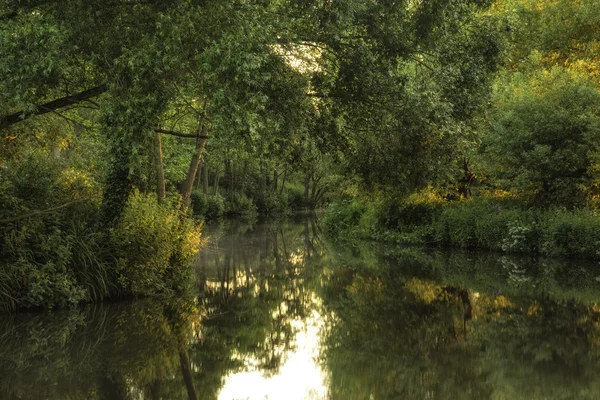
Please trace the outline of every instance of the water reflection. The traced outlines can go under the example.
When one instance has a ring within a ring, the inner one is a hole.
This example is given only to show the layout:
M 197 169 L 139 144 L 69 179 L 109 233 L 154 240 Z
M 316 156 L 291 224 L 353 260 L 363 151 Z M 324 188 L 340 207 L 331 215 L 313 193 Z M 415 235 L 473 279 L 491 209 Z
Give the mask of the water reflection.
M 198 277 L 193 299 L 92 306 L 48 314 L 0 316 L 0 391 L 3 399 L 347 399 L 600 399 L 600 304 L 600 268 L 594 264 L 506 257 L 502 255 L 378 246 L 371 243 L 342 247 L 324 241 L 313 218 L 301 218 L 291 221 L 255 225 L 234 223 L 208 226 L 211 239 L 194 266 Z
M 448 253 L 410 249 L 373 249 L 366 246 L 350 256 L 342 256 L 328 272 L 328 282 L 323 286 L 325 303 L 338 317 L 323 349 L 323 357 L 331 374 L 330 399 L 398 398 L 431 399 L 533 399 L 600 398 L 600 389 L 596 377 L 600 369 L 598 283 L 593 277 L 599 271 L 594 264 L 583 268 L 582 264 L 509 258 L 491 254 Z M 571 271 L 580 277 L 565 276 L 566 271 Z
M 313 266 L 313 261 L 322 257 L 322 244 L 315 222 L 306 218 L 295 222 L 246 226 L 241 224 L 225 227 L 209 227 L 212 237 L 207 250 L 199 256 L 197 271 L 202 278 L 202 303 L 207 313 L 202 328 L 204 339 L 191 349 L 192 358 L 197 355 L 205 364 L 207 351 L 218 346 L 224 350 L 215 355 L 221 359 L 226 353 L 227 364 L 220 367 L 221 377 L 213 393 L 205 398 L 233 399 L 326 398 L 325 375 L 316 361 L 322 319 L 319 312 L 322 305 L 315 292 L 321 272 Z

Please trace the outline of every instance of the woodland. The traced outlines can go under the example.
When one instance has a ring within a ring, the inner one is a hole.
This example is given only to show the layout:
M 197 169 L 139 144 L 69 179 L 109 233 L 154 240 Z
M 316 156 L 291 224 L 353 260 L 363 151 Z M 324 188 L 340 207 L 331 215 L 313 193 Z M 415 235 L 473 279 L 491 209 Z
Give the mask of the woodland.
M 0 311 L 56 307 L 108 299 L 180 295 L 190 289 L 192 261 L 202 246 L 202 221 L 229 216 L 248 219 L 325 208 L 322 223 L 326 232 L 342 241 L 364 238 L 407 244 L 427 244 L 568 257 L 600 258 L 600 13 L 598 0 L 0 0 Z

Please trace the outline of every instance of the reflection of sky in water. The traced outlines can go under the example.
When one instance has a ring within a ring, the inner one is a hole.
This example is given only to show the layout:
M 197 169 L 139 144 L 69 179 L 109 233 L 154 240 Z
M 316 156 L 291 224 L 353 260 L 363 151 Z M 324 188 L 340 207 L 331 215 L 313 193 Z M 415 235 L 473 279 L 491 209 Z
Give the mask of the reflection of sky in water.
M 219 400 L 264 399 L 274 400 L 283 399 L 287 400 L 304 399 L 327 399 L 327 375 L 318 363 L 319 349 L 320 344 L 319 333 L 324 322 L 320 314 L 313 310 L 310 316 L 304 320 L 294 320 L 291 325 L 296 332 L 291 344 L 291 349 L 284 356 L 284 360 L 278 372 L 269 376 L 257 369 L 258 361 L 251 358 L 245 360 L 246 370 L 228 375 L 224 379 L 224 384 L 218 397 Z

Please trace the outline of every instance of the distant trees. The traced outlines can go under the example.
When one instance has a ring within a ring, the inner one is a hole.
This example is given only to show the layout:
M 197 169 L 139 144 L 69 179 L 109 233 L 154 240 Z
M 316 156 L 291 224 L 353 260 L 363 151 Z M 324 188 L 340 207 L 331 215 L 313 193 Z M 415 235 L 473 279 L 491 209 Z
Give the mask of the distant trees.
M 598 58 L 600 51 L 599 11 L 597 2 L 591 1 L 574 2 L 563 0 L 535 2 L 527 0 L 513 0 L 497 6 L 495 11 L 501 19 L 508 21 L 507 33 L 511 38 L 511 45 L 501 73 L 497 76 L 490 107 L 481 127 L 480 165 L 486 166 L 478 171 L 490 186 L 510 191 L 515 195 L 542 207 L 563 206 L 570 208 L 597 204 L 594 198 L 598 193 L 598 147 L 600 131 L 600 86 Z
M 559 205 L 570 207 L 584 206 L 589 195 L 597 191 L 600 154 L 600 92 L 593 82 L 577 73 L 570 72 L 560 67 L 554 67 L 550 70 L 539 72 L 532 76 L 517 73 L 502 82 L 507 86 L 499 88 L 494 100 L 495 106 L 489 116 L 490 124 L 483 140 L 485 155 L 488 163 L 492 165 L 493 175 L 502 180 L 499 184 L 505 188 L 521 191 L 523 196 L 542 206 Z

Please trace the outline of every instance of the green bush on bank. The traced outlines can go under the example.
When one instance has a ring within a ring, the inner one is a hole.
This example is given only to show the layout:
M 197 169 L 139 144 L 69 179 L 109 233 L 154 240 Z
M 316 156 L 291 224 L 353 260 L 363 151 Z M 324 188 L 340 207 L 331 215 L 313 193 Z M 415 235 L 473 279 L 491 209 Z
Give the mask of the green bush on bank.
M 343 240 L 362 238 L 408 244 L 432 244 L 465 248 L 479 248 L 514 253 L 536 253 L 559 256 L 600 258 L 600 218 L 594 210 L 585 209 L 572 211 L 562 209 L 542 210 L 522 207 L 517 203 L 498 200 L 479 199 L 454 202 L 423 202 L 414 199 L 369 203 L 354 199 L 333 203 L 327 210 L 323 219 L 324 229 L 331 235 Z
M 183 218 L 177 207 L 158 203 L 155 194 L 147 195 L 136 192 L 130 199 L 120 222 L 111 235 L 117 261 L 118 283 L 127 295 L 147 296 L 179 289 L 184 285 L 190 268 L 186 264 L 200 247 L 200 230 L 190 220 Z
M 237 193 L 225 192 L 225 196 L 217 195 L 206 195 L 200 190 L 196 190 L 192 192 L 191 202 L 191 206 L 194 216 L 209 219 L 219 218 L 225 215 L 232 216 L 251 217 L 257 215 L 257 207 L 252 199 L 243 194 Z
M 92 199 L 50 212 L 15 220 L 2 226 L 0 232 L 0 311 L 12 311 L 23 308 L 45 308 L 62 307 L 79 303 L 126 296 L 150 296 L 183 291 L 188 284 L 191 272 L 191 258 L 200 248 L 200 228 L 188 219 L 182 218 L 175 204 L 159 204 L 155 196 L 135 192 L 130 199 L 121 221 L 117 226 L 108 232 L 100 230 L 93 223 L 98 214 L 98 205 Z M 6 190 L 2 200 L 8 198 Z
M 304 188 L 299 185 L 287 184 L 284 190 L 277 191 L 267 190 L 263 192 L 255 191 L 251 191 L 248 193 L 243 193 L 239 191 L 233 191 L 226 188 L 221 189 L 221 194 L 216 195 L 204 194 L 201 189 L 193 190 L 191 198 L 191 206 L 194 216 L 201 218 L 212 219 L 219 218 L 223 216 L 239 216 L 247 218 L 252 218 L 259 214 L 264 215 L 286 215 L 299 210 L 312 209 L 314 205 L 307 203 L 304 193 Z

